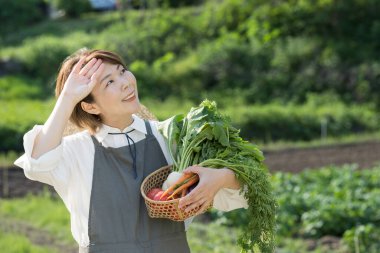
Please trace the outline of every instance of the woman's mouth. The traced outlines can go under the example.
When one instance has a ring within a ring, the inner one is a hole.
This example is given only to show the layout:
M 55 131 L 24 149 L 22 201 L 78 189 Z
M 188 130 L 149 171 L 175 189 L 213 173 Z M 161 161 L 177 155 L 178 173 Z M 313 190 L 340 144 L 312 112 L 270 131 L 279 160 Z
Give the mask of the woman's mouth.
M 130 102 L 134 100 L 136 98 L 135 93 L 136 92 L 132 92 L 131 94 L 126 97 L 121 101 L 126 102 Z

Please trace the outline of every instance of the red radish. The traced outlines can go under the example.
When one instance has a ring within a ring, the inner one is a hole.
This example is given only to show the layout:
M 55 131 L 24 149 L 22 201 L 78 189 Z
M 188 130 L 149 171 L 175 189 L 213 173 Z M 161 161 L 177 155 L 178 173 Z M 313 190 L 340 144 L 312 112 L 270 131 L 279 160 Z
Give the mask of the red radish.
M 153 188 L 147 193 L 147 197 L 151 199 L 154 199 L 155 195 L 159 192 L 163 190 L 159 188 Z
M 165 192 L 162 190 L 158 192 L 157 192 L 153 199 L 154 200 L 159 201 L 163 201 L 167 200 L 168 196 L 166 196 L 162 197 L 162 200 L 161 198 L 162 194 Z

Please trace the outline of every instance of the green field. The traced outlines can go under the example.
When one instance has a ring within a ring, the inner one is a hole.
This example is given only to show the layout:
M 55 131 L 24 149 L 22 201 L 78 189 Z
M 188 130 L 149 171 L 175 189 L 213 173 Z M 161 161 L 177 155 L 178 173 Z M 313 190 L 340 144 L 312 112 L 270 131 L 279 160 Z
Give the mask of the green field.
M 336 145 L 336 153 L 340 153 L 338 144 L 380 141 L 380 57 L 380 6 L 378 0 L 347 0 L 343 1 L 323 0 L 278 0 L 274 1 L 248 0 L 180 0 L 118 1 L 132 5 L 115 11 L 97 12 L 90 9 L 87 0 L 0 0 L 3 7 L 0 11 L 0 120 L 0 169 L 12 165 L 16 157 L 23 152 L 23 134 L 37 124 L 43 124 L 54 106 L 54 88 L 56 76 L 62 60 L 80 48 L 105 49 L 119 53 L 138 80 L 140 100 L 161 120 L 186 112 L 206 98 L 216 101 L 221 112 L 230 117 L 233 125 L 241 130 L 241 136 L 266 151 Z M 277 253 L 380 253 L 380 166 L 361 170 L 353 165 L 306 170 L 298 174 L 276 173 L 272 176 L 274 190 L 279 206 L 277 217 Z M 77 252 L 75 243 L 71 236 L 69 216 L 61 200 L 47 191 L 39 195 L 13 199 L 0 199 L 0 253 L 66 253 Z M 242 209 L 223 214 L 214 210 L 205 215 L 197 218 L 188 231 L 188 238 L 193 253 L 239 253 L 236 242 L 242 227 L 248 222 Z M 65 15 L 50 19 L 40 7 L 44 4 L 62 10 Z

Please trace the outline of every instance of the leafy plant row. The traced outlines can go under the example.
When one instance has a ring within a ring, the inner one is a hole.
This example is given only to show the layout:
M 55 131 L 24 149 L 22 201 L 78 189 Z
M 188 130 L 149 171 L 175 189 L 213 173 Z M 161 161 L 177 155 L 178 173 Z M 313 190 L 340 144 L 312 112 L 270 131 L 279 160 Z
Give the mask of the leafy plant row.
M 340 237 L 354 251 L 355 247 L 359 247 L 360 252 L 375 252 L 379 249 L 380 201 L 379 196 L 380 190 L 380 166 L 360 171 L 355 165 L 346 165 L 340 167 L 332 166 L 319 169 L 306 170 L 298 174 L 284 173 L 279 172 L 273 175 L 273 183 L 279 206 L 277 216 L 278 236 L 285 237 L 318 238 L 328 235 Z M 214 213 L 214 217 L 224 217 L 225 223 L 234 226 L 239 226 L 245 223 L 245 212 L 238 211 L 226 214 Z

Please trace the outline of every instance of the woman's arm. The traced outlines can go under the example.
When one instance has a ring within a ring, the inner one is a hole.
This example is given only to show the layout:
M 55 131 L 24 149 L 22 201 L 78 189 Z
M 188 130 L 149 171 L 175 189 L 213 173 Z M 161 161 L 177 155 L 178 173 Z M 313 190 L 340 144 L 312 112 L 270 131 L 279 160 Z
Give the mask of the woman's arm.
M 223 188 L 238 189 L 241 187 L 239 181 L 237 180 L 233 171 L 227 168 L 218 169 L 208 168 L 197 166 L 191 166 L 184 170 L 184 173 L 195 173 L 199 175 L 199 182 L 196 188 L 187 195 L 179 200 L 179 207 L 188 211 L 196 207 L 201 206 L 200 212 L 207 208 L 214 198 L 217 192 Z
M 31 153 L 32 158 L 36 159 L 47 152 L 57 147 L 60 143 L 63 136 L 63 133 L 67 123 L 73 110 L 74 106 L 72 101 L 68 101 L 64 96 L 60 96 L 57 101 L 53 110 L 48 119 L 45 123 L 43 127 L 37 136 L 34 143 L 32 154 Z
M 47 152 L 57 147 L 61 142 L 65 128 L 72 112 L 76 104 L 79 102 L 90 93 L 96 84 L 104 66 L 100 60 L 93 59 L 82 68 L 85 59 L 83 57 L 74 67 L 68 78 L 51 114 L 38 135 L 35 140 L 31 156 L 36 159 Z

